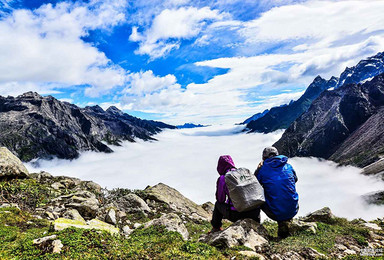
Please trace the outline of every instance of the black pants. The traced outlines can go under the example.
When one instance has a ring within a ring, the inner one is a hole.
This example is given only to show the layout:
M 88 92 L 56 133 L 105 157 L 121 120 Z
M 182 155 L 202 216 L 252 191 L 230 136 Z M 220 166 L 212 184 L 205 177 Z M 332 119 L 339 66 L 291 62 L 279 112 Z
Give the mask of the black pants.
M 236 221 L 241 219 L 250 218 L 254 220 L 259 223 L 260 223 L 260 208 L 245 212 L 238 212 L 230 209 L 230 205 L 223 203 L 216 202 L 215 205 L 211 222 L 213 228 L 219 229 L 222 225 L 222 218 L 227 219 L 233 222 L 237 222 Z

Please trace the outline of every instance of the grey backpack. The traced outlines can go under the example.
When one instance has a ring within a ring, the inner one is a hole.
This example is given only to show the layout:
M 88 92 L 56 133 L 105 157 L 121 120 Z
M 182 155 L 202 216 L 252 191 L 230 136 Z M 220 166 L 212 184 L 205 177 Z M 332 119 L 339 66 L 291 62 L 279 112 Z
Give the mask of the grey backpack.
M 248 211 L 259 207 L 265 202 L 264 193 L 264 189 L 258 181 L 255 175 L 251 173 L 249 169 L 243 168 L 239 168 L 228 172 L 225 176 L 225 180 L 227 187 L 229 191 L 229 195 L 232 202 L 237 211 L 242 212 Z

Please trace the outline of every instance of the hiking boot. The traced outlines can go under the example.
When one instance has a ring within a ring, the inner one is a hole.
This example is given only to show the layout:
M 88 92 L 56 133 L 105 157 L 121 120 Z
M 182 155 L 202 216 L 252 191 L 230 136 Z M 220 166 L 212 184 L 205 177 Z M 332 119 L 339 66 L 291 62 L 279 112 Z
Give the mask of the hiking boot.
M 286 237 L 290 236 L 289 227 L 289 222 L 291 221 L 287 220 L 289 221 L 284 221 L 278 222 L 278 237 L 283 238 L 288 238 Z
M 212 228 L 211 231 L 208 232 L 208 234 L 214 233 L 217 232 L 224 230 L 220 227 L 221 228 Z

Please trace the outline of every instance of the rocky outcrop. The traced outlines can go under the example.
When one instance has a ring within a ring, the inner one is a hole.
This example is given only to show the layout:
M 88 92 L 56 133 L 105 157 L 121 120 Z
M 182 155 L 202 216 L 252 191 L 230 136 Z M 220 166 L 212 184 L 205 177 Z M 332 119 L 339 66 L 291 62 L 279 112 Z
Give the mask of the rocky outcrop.
M 324 90 L 335 87 L 337 83 L 337 78 L 333 77 L 329 80 L 325 80 L 319 76 L 314 79 L 314 80 L 309 86 L 303 95 L 296 101 L 291 102 L 290 104 L 272 108 L 263 116 L 257 119 L 250 122 L 246 125 L 246 129 L 248 129 L 252 132 L 258 132 L 267 133 L 275 131 L 279 129 L 285 129 L 297 118 L 304 112 L 309 108 L 313 100 L 319 96 Z
M 335 221 L 335 217 L 331 211 L 330 208 L 326 207 L 325 207 L 321 209 L 313 212 L 302 218 L 302 221 L 307 222 L 321 222 L 331 224 Z
M 0 97 L 0 145 L 6 147 L 24 161 L 29 161 L 35 158 L 50 158 L 54 157 L 72 159 L 79 156 L 79 152 L 89 150 L 103 152 L 113 152 L 105 143 L 118 145 L 122 140 L 132 141 L 136 138 L 147 140 L 154 140 L 151 136 L 165 128 L 175 128 L 175 127 L 159 122 L 138 119 L 123 112 L 112 106 L 105 111 L 100 106 L 81 108 L 69 103 L 60 101 L 51 96 L 43 97 L 32 91 L 16 97 Z
M 162 183 L 160 183 L 152 187 L 148 187 L 144 190 L 147 194 L 149 199 L 153 199 L 153 200 L 165 203 L 172 209 L 176 211 L 180 212 L 193 218 L 207 220 L 212 216 L 200 206 L 195 203 L 184 196 L 177 190 L 166 185 Z
M 273 108 L 268 112 L 263 115 L 257 114 L 255 115 L 255 119 L 251 120 L 252 118 L 246 120 L 250 120 L 247 124 L 247 129 L 251 130 L 251 132 L 259 132 L 268 133 L 280 129 L 286 129 L 303 113 L 308 110 L 313 101 L 325 90 L 334 88 L 338 88 L 344 85 L 351 84 L 363 83 L 370 80 L 374 77 L 384 73 L 384 51 L 376 55 L 361 61 L 355 66 L 350 68 L 347 67 L 341 74 L 339 78 L 333 77 L 327 81 L 319 76 L 310 84 L 306 91 L 298 100 L 282 106 Z
M 129 213 L 136 212 L 142 212 L 147 213 L 151 211 L 151 210 L 145 201 L 141 198 L 135 194 L 131 193 L 121 197 L 117 199 L 116 204 L 118 208 L 126 212 L 131 212 Z
M 188 231 L 180 218 L 177 214 L 173 213 L 168 213 L 170 214 L 165 214 L 160 217 L 160 218 L 152 220 L 144 224 L 144 227 L 147 228 L 151 226 L 158 225 L 163 226 L 169 231 L 174 231 L 180 233 L 184 240 L 186 240 L 190 237 Z
M 23 178 L 28 177 L 29 173 L 28 171 L 19 158 L 18 158 L 14 155 L 5 147 L 0 147 L 0 179 L 7 178 L 5 179 L 19 178 Z
M 382 134 L 384 127 L 384 73 L 363 84 L 345 85 L 333 91 L 326 91 L 314 101 L 308 111 L 299 117 L 284 133 L 281 139 L 273 145 L 280 150 L 280 152 L 289 156 L 313 156 L 327 159 L 331 159 L 337 162 L 354 165 L 362 167 L 366 166 L 377 161 L 384 152 L 384 139 Z
M 76 228 L 100 230 L 108 232 L 112 234 L 119 234 L 120 230 L 114 226 L 104 222 L 97 219 L 93 219 L 89 221 L 85 222 L 80 221 L 78 220 L 74 220 L 62 218 L 61 218 L 54 220 L 54 230 L 57 231 L 72 227 Z
M 236 246 L 245 246 L 254 250 L 258 251 L 262 251 L 262 248 L 268 244 L 267 236 L 268 237 L 267 232 L 263 226 L 251 219 L 244 219 L 236 222 L 229 227 L 222 231 L 214 232 L 207 235 L 203 235 L 199 240 L 201 242 L 207 243 L 211 245 L 223 248 L 230 248 Z

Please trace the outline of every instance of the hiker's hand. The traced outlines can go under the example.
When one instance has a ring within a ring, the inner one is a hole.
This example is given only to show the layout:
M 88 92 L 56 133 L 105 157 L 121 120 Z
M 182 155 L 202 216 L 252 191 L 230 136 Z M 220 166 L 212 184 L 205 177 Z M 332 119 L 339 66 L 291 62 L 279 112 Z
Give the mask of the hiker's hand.
M 261 161 L 258 166 L 258 170 L 259 169 L 263 166 L 263 161 Z

